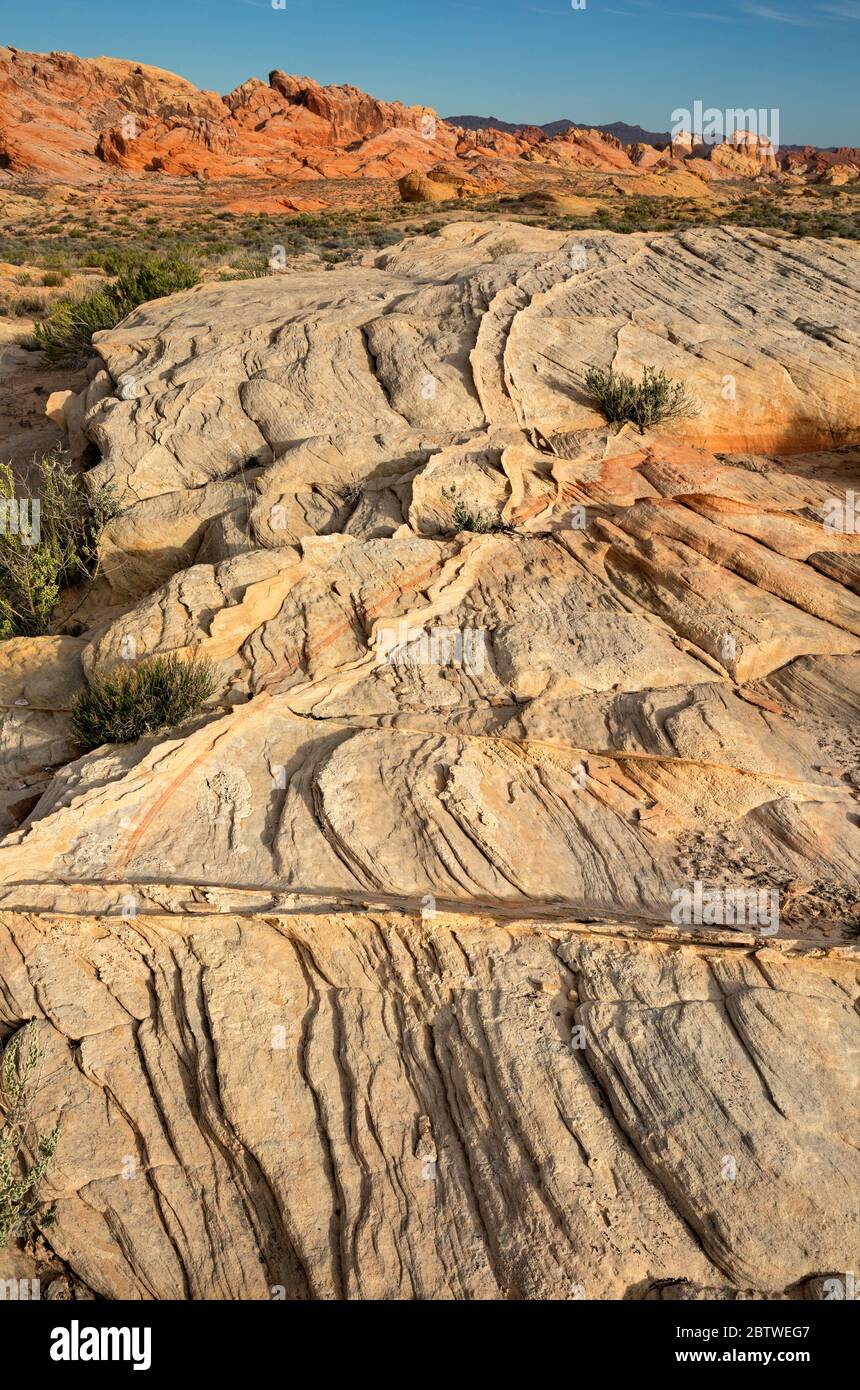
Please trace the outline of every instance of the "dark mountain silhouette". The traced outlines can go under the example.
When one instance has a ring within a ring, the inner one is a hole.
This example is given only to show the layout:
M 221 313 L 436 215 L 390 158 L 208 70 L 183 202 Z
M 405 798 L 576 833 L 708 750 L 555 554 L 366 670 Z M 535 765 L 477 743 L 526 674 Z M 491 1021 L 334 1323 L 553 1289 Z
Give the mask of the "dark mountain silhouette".
M 670 140 L 669 132 L 650 132 L 640 126 L 619 122 L 595 125 L 563 119 L 536 126 L 525 123 L 518 124 L 505 121 L 493 116 L 486 117 L 466 115 L 445 117 L 448 124 L 471 130 L 490 127 L 512 134 L 527 128 L 542 130 L 549 137 L 563 134 L 571 128 L 592 129 L 614 136 L 625 146 L 634 143 L 652 144 L 662 149 Z

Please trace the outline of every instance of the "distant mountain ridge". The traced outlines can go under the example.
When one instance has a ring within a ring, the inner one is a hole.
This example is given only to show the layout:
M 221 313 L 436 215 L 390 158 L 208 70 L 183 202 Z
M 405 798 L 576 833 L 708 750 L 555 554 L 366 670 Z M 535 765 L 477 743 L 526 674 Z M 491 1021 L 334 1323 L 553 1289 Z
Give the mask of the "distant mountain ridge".
M 649 144 L 661 149 L 670 143 L 671 137 L 670 132 L 657 132 L 649 131 L 640 126 L 621 122 L 594 125 L 563 119 L 539 125 L 528 123 L 515 124 L 493 116 L 479 116 L 464 115 L 444 117 L 447 124 L 472 131 L 487 128 L 493 128 L 512 135 L 525 130 L 540 130 L 550 138 L 566 133 L 569 129 L 592 130 L 616 137 L 624 147 L 635 143 Z M 822 153 L 855 155 L 854 147 L 840 146 L 819 147 L 810 145 L 782 143 L 781 150 L 795 152 L 814 149 Z
M 493 128 L 513 135 L 527 129 L 539 129 L 550 138 L 566 133 L 570 129 L 594 130 L 615 137 L 625 146 L 636 143 L 650 144 L 663 149 L 670 141 L 670 133 L 649 131 L 640 126 L 621 122 L 595 125 L 563 119 L 540 125 L 528 122 L 519 124 L 508 122 L 492 116 L 485 117 L 479 116 L 464 115 L 444 117 L 446 124 L 470 130 Z

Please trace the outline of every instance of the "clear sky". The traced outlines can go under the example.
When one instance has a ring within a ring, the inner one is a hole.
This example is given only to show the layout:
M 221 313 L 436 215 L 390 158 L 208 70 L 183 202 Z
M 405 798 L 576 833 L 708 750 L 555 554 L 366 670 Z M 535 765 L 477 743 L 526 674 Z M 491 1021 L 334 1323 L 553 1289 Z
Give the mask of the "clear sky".
M 441 115 L 474 114 L 541 123 L 563 117 L 598 124 L 620 119 L 656 130 L 670 129 L 674 108 L 709 107 L 778 108 L 781 143 L 860 144 L 860 0 L 691 0 L 585 0 L 585 9 L 573 9 L 570 0 L 286 0 L 286 9 L 274 9 L 271 0 L 28 0 L 0 0 L 0 42 L 35 51 L 65 50 L 90 58 L 104 54 L 138 60 L 177 72 L 202 87 L 225 92 L 251 76 L 265 77 L 273 67 L 333 83 L 349 82 L 379 97 L 433 106 Z

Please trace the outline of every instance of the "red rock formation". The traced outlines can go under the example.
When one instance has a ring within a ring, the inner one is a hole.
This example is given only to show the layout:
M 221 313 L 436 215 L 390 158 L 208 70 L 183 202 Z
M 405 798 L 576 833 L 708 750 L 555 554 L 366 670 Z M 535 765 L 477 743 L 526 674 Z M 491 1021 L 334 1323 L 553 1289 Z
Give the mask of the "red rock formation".
M 706 181 L 778 175 L 783 172 L 812 181 L 848 182 L 860 164 L 860 150 L 792 151 L 778 157 L 766 139 L 739 130 L 725 143 L 707 146 L 681 134 L 663 154 L 648 146 L 623 147 L 618 138 L 598 131 L 573 128 L 551 139 L 539 127 L 522 127 L 513 134 L 493 128 L 467 130 L 448 126 L 428 108 L 378 100 L 353 86 L 322 86 L 312 79 L 273 70 L 267 83 L 251 78 L 225 96 L 200 90 L 184 79 L 159 69 L 112 58 L 80 59 L 64 52 L 41 55 L 0 48 L 0 178 L 19 176 L 79 184 L 106 183 L 118 171 L 218 179 L 243 178 L 299 180 L 375 178 L 392 179 L 413 173 L 424 176 L 439 162 L 467 160 L 469 173 L 481 171 L 482 183 L 522 184 L 535 163 L 607 173 L 646 175 L 651 169 L 685 168 Z M 486 165 L 498 164 L 498 174 L 487 175 Z
M 322 87 L 311 79 L 273 71 L 268 85 L 251 79 L 225 97 L 201 91 L 183 79 L 160 70 L 113 59 L 82 60 L 67 54 L 37 55 L 0 48 L 0 166 L 14 173 L 83 182 L 100 180 L 107 166 L 127 170 L 226 177 L 235 175 L 344 178 L 358 176 L 392 177 L 412 168 L 426 168 L 455 153 L 456 136 L 427 108 L 379 101 L 351 86 Z
M 551 162 L 609 171 L 624 172 L 635 172 L 635 167 L 621 143 L 616 137 L 594 130 L 583 130 L 572 128 L 563 134 L 545 142 L 545 146 L 537 147 L 532 153 Z
M 654 146 L 637 142 L 627 146 L 627 156 L 638 169 L 651 169 L 665 161 L 666 152 L 658 149 Z

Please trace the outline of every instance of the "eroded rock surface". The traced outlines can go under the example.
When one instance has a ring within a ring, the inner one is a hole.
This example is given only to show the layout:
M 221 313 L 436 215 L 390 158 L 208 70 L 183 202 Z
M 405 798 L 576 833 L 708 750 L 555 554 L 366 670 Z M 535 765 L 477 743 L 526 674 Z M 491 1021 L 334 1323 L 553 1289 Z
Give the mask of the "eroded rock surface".
M 411 238 L 362 266 L 198 288 L 139 308 L 116 329 L 96 335 L 96 346 L 119 392 L 94 401 L 84 432 L 104 456 L 96 476 L 112 483 L 125 504 L 237 474 L 241 465 L 268 464 L 298 442 L 336 435 L 383 437 L 429 435 L 436 447 L 489 431 L 537 431 L 561 453 L 560 435 L 603 423 L 584 387 L 590 365 L 639 375 L 647 364 L 685 382 L 699 413 L 673 423 L 670 434 L 712 449 L 774 453 L 858 442 L 856 399 L 860 362 L 860 264 L 854 245 L 782 240 L 754 232 L 691 230 L 672 235 L 569 234 L 487 222 L 449 224 L 437 236 Z
M 226 284 L 151 303 L 96 341 L 101 364 L 64 408 L 70 443 L 125 506 L 103 536 L 103 579 L 76 610 L 83 633 L 5 644 L 3 746 L 8 832 L 0 845 L 2 1022 L 37 1018 L 48 1061 L 38 1103 L 46 1120 L 64 1109 L 63 1136 L 50 1181 L 58 1199 L 57 1256 L 93 1292 L 120 1297 L 581 1297 L 794 1296 L 856 1261 L 856 977 L 850 941 L 860 898 L 857 722 L 860 679 L 857 398 L 860 284 L 856 249 L 718 232 L 578 239 L 508 224 L 458 224 L 342 271 Z M 76 758 L 67 708 L 81 682 L 165 651 L 212 661 L 217 687 L 205 710 L 182 728 Z M 632 371 L 658 364 L 699 398 L 699 415 L 652 434 L 603 423 L 582 389 L 591 363 Z
M 688 945 L 530 922 L 504 927 L 490 919 L 334 913 L 319 915 L 48 921 L 5 914 L 0 923 L 5 1019 L 37 1015 L 46 1064 L 37 1120 L 63 1109 L 64 1139 L 52 1175 L 59 1213 L 52 1244 L 90 1288 L 104 1296 L 137 1298 L 392 1298 L 642 1298 L 665 1282 L 782 1294 L 824 1268 L 850 1268 L 854 1253 L 853 968 L 842 958 L 812 959 L 753 944 Z

